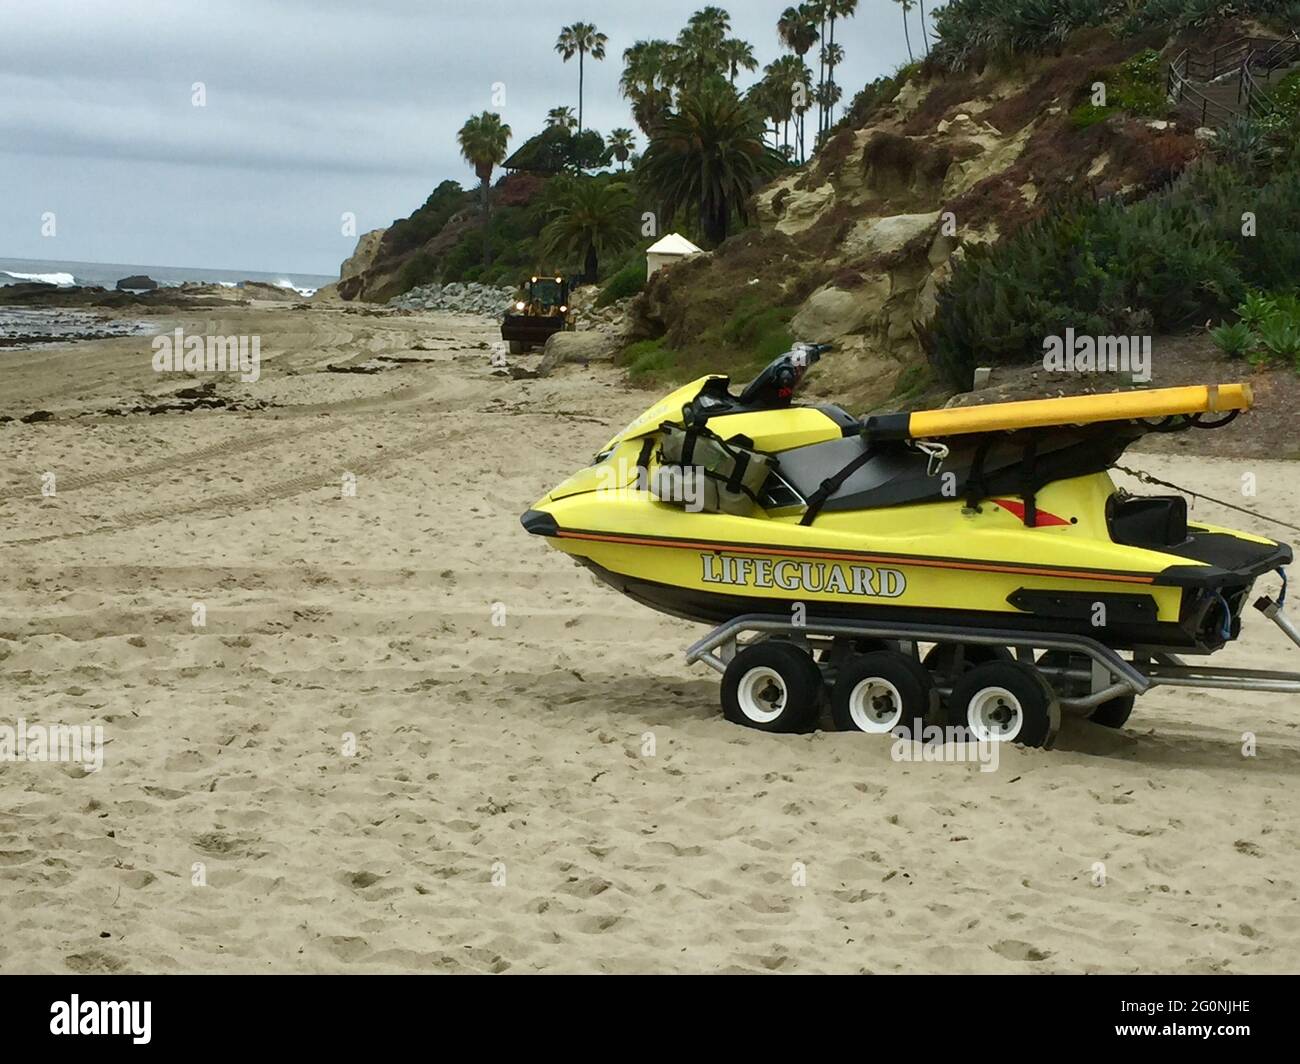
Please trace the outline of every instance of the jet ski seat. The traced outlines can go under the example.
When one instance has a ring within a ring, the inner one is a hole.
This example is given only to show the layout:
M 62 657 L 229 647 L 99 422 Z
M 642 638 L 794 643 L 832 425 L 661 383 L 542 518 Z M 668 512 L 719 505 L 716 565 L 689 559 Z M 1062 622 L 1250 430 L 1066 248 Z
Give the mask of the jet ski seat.
M 1110 468 L 1128 446 L 1146 431 L 1142 426 L 1123 422 L 1102 425 L 1063 427 L 970 435 L 949 439 L 949 455 L 932 475 L 931 456 L 908 441 L 872 439 L 867 433 L 799 447 L 778 453 L 779 474 L 817 512 L 869 509 L 965 497 L 972 506 L 981 499 L 1000 494 L 1028 496 L 1052 481 L 1089 474 Z

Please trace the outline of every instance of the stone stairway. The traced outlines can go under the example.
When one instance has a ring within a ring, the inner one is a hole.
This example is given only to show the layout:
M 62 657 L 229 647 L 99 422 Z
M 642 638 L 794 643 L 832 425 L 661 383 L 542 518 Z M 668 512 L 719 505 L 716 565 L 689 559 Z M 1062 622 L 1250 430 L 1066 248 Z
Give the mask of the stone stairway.
M 1266 113 L 1269 108 L 1268 90 L 1300 66 L 1300 35 L 1284 38 L 1242 37 L 1209 52 L 1184 51 L 1170 65 L 1168 73 L 1169 97 L 1179 113 L 1202 126 L 1224 126 L 1244 117 Z

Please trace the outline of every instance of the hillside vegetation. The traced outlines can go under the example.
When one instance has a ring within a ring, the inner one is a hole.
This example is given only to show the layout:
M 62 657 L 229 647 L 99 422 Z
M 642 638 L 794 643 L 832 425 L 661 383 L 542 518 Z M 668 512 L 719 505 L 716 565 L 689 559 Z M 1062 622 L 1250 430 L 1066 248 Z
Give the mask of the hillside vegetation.
M 1269 86 L 1274 112 L 1217 131 L 1199 128 L 1165 96 L 1168 63 L 1185 49 L 1206 52 L 1245 33 L 1279 35 L 1293 14 L 1283 3 L 1104 3 L 1085 0 L 956 0 L 934 14 L 936 40 L 929 58 L 863 89 L 806 167 L 772 183 L 755 198 L 758 227 L 733 237 L 710 255 L 657 275 L 634 305 L 628 364 L 640 377 L 684 377 L 705 367 L 741 375 L 761 359 L 760 344 L 791 338 L 836 342 L 841 352 L 823 364 L 822 387 L 868 405 L 902 402 L 928 389 L 966 390 L 975 365 L 1029 365 L 1041 359 L 1043 338 L 1070 326 L 1082 334 L 1170 333 L 1217 322 L 1221 348 L 1262 361 L 1288 361 L 1300 251 L 1300 194 L 1296 75 Z M 1254 326 L 1238 320 L 1247 306 L 1272 306 L 1270 317 Z

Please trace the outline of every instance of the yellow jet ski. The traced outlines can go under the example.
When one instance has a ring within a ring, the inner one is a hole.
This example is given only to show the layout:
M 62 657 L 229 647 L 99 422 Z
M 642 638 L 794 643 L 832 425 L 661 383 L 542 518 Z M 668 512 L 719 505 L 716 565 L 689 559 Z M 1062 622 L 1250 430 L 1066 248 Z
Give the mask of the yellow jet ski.
M 1133 496 L 1115 487 L 1110 471 L 1128 446 L 1149 432 L 1223 426 L 1252 405 L 1248 385 L 1196 386 L 854 418 L 835 405 L 793 405 L 803 375 L 829 348 L 802 344 L 776 360 L 736 396 L 725 376 L 709 375 L 670 393 L 610 440 L 591 464 L 552 490 L 522 516 L 523 525 L 630 597 L 663 613 L 719 626 L 687 653 L 723 674 L 723 706 L 729 720 L 770 731 L 802 731 L 815 726 L 827 692 L 834 721 L 841 728 L 885 733 L 912 719 L 941 720 L 988 740 L 1049 745 L 1064 707 L 1116 728 L 1126 721 L 1136 696 L 1158 683 L 1300 691 L 1300 677 L 1189 669 L 1174 654 L 1209 654 L 1240 635 L 1243 612 L 1257 578 L 1291 563 L 1291 548 L 1263 537 L 1190 521 L 1184 496 Z M 1289 629 L 1276 603 L 1264 598 L 1259 608 Z

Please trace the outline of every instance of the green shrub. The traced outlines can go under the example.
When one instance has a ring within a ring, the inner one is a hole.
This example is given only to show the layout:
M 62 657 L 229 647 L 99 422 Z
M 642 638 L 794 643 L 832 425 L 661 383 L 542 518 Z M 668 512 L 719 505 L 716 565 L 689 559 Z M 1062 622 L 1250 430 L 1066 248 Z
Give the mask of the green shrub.
M 1073 109 L 1070 113 L 1071 124 L 1077 129 L 1086 129 L 1103 121 L 1116 112 L 1116 108 L 1109 106 L 1099 106 L 1089 100 Z
M 1245 322 L 1239 321 L 1232 324 L 1223 324 L 1211 331 L 1210 336 L 1216 345 L 1231 358 L 1244 358 L 1256 348 L 1256 338 L 1251 328 Z
M 935 318 L 920 334 L 933 368 L 954 387 L 967 390 L 977 364 L 1025 364 L 1041 357 L 1043 340 L 1071 325 L 1079 334 L 1128 334 L 1151 325 L 1168 332 L 1235 305 L 1244 287 L 1225 246 L 1185 207 L 1159 197 L 1128 207 L 1113 203 L 1080 206 L 1058 212 L 1027 226 L 996 245 L 972 248 L 940 293 Z
M 1283 314 L 1277 313 L 1262 323 L 1257 330 L 1261 350 L 1267 354 L 1267 360 L 1289 364 L 1295 364 L 1300 358 L 1300 324 Z
M 433 257 L 426 253 L 422 252 L 414 256 L 403 265 L 398 276 L 399 292 L 405 292 L 413 287 L 434 282 L 438 280 L 440 272 L 440 264 Z
M 1294 292 L 1300 273 L 1300 174 L 1294 168 L 1258 169 L 1211 164 L 1197 167 L 1164 191 L 1128 207 L 1115 202 L 1061 208 L 993 245 L 971 248 L 940 292 L 935 315 L 919 334 L 933 368 L 952 387 L 968 389 L 975 365 L 1024 364 L 1041 359 L 1043 338 L 1071 326 L 1080 334 L 1131 334 L 1151 327 L 1170 332 L 1223 314 L 1240 302 L 1239 317 L 1253 330 L 1275 313 L 1278 299 L 1256 293 Z M 1253 213 L 1253 226 L 1245 225 L 1243 211 Z
M 641 292 L 645 288 L 647 266 L 643 254 L 611 276 L 595 302 L 597 307 L 603 307 Z
M 1241 322 L 1249 329 L 1257 329 L 1276 315 L 1278 308 L 1274 300 L 1262 294 L 1251 292 L 1236 310 Z
M 665 374 L 673 368 L 677 360 L 676 353 L 665 347 L 665 338 L 642 341 L 631 345 L 622 352 L 620 363 L 626 366 L 630 379 L 644 379 Z
M 1268 90 L 1268 94 L 1272 102 L 1275 113 L 1287 116 L 1296 115 L 1300 110 L 1300 71 L 1295 71 L 1285 76 L 1275 87 Z

